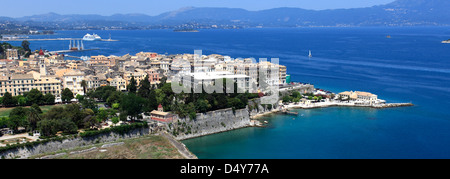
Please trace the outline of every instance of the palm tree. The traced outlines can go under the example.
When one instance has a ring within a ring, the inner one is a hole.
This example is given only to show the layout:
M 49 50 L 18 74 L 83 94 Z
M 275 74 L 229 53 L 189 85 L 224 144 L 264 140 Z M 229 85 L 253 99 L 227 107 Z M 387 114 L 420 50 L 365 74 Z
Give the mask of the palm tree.
M 85 80 L 82 80 L 81 85 L 83 88 L 83 89 L 85 96 L 87 92 L 86 93 L 87 85 L 87 84 Z
M 27 119 L 29 122 L 29 124 L 32 132 L 34 130 L 37 128 L 37 124 L 41 119 L 39 113 L 39 111 L 34 108 L 30 108 L 29 111 Z

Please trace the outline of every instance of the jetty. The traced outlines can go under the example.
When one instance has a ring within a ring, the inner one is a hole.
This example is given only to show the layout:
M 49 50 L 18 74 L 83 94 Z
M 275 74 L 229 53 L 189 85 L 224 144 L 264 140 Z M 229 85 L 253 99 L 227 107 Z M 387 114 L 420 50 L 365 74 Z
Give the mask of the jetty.
M 74 50 L 64 50 L 54 51 L 50 51 L 50 53 L 61 53 L 59 54 L 64 53 L 68 53 L 77 52 L 88 51 L 99 50 L 99 48 L 95 48 L 93 49 L 88 49 Z
M 414 104 L 410 103 L 388 103 L 386 104 L 373 105 L 370 107 L 377 108 L 388 108 L 401 107 L 414 106 Z
M 322 102 L 307 104 L 298 104 L 292 103 L 284 106 L 285 109 L 297 108 L 306 109 L 320 108 L 331 107 L 336 107 L 334 106 L 341 107 L 367 107 L 380 109 L 381 108 L 386 108 L 403 107 L 414 106 L 414 104 L 410 103 L 393 103 L 373 104 L 363 104 L 348 102 L 328 101 L 330 102 Z

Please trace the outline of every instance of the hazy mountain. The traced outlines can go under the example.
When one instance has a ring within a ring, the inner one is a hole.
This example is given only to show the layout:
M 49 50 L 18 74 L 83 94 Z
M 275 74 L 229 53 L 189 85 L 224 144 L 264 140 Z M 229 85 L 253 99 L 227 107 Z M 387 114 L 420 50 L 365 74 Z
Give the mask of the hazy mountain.
M 77 23 L 114 24 L 132 23 L 136 25 L 171 25 L 187 23 L 239 25 L 246 26 L 276 26 L 280 27 L 291 26 L 396 26 L 405 25 L 409 26 L 416 25 L 450 25 L 449 0 L 397 0 L 397 1 L 384 5 L 362 8 L 327 10 L 309 10 L 298 8 L 279 8 L 257 11 L 252 11 L 236 8 L 198 8 L 190 7 L 168 12 L 155 16 L 151 16 L 143 14 L 116 14 L 111 16 L 91 15 L 61 15 L 54 13 L 30 16 L 14 19 L 19 21 L 72 23 L 77 22 Z

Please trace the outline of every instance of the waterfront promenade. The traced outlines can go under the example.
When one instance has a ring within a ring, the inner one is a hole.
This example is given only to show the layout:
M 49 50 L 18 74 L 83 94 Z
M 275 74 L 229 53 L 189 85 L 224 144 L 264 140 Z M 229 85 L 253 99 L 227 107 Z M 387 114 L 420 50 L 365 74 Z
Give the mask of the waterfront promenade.
M 330 101 L 311 103 L 310 104 L 296 103 L 282 104 L 278 109 L 274 109 L 270 111 L 252 116 L 251 115 L 251 119 L 257 119 L 263 116 L 271 114 L 279 113 L 287 110 L 294 109 L 312 109 L 316 108 L 337 107 L 364 107 L 381 109 L 382 108 L 388 108 L 401 107 L 414 106 L 414 104 L 410 103 L 395 103 L 373 104 L 361 104 L 350 101 L 345 101 L 347 102 L 332 100 L 334 101 Z
M 282 106 L 283 109 L 293 109 L 297 108 L 306 109 L 316 108 L 331 107 L 335 106 L 350 107 L 362 107 L 381 108 L 400 107 L 409 106 L 413 106 L 413 104 L 411 103 L 395 103 L 375 104 L 361 104 L 354 102 L 331 101 L 330 101 L 325 101 L 327 102 L 320 102 L 308 104 L 297 103 L 299 104 L 292 103 L 285 105 Z

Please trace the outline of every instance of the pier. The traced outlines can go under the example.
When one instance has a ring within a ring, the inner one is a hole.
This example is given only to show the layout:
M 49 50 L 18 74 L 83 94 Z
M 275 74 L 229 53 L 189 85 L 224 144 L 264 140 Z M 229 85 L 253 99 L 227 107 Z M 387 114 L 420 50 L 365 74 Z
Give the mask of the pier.
M 88 51 L 99 50 L 99 48 L 95 48 L 93 49 L 89 49 L 75 50 L 64 50 L 54 51 L 50 51 L 50 53 L 68 53 L 77 52 Z
M 341 107 L 367 107 L 380 109 L 383 108 L 388 108 L 403 107 L 414 106 L 414 104 L 410 103 L 395 103 L 375 104 L 359 104 L 355 103 L 337 102 L 318 102 L 320 103 L 304 104 L 296 104 L 292 103 L 284 106 L 285 109 L 297 108 L 306 109 L 321 108 L 328 107 L 332 107 L 336 106 Z

